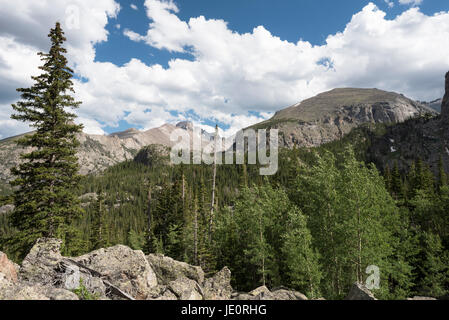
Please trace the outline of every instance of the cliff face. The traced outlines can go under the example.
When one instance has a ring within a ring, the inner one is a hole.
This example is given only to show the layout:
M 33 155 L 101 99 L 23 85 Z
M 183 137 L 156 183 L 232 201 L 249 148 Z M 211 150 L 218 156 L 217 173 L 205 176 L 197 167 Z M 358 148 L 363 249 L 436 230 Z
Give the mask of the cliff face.
M 396 162 L 402 168 L 408 168 L 412 162 L 419 158 L 430 165 L 434 172 L 437 173 L 439 160 L 442 159 L 445 170 L 449 172 L 449 71 L 445 78 L 445 93 L 441 107 L 441 115 L 432 118 L 426 117 L 411 120 L 388 127 L 387 131 L 384 135 L 373 140 L 369 152 L 373 160 L 379 168 L 384 168 L 387 164 L 392 168 Z
M 442 101 L 441 108 L 441 116 L 446 120 L 448 120 L 449 118 L 449 72 L 447 72 L 445 78 L 445 94 Z
M 343 88 L 345 89 L 336 89 L 323 93 L 277 112 L 271 119 L 254 126 L 258 128 L 279 128 L 281 135 L 280 144 L 289 147 L 294 145 L 310 147 L 316 146 L 339 139 L 356 127 L 366 123 L 399 123 L 416 116 L 426 114 L 437 115 L 436 111 L 423 104 L 396 93 L 373 89 Z

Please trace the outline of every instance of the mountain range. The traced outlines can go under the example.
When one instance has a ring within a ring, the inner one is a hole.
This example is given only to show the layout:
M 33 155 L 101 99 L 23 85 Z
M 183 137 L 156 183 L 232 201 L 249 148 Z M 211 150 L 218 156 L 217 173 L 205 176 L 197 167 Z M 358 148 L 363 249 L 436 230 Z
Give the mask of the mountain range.
M 269 120 L 259 123 L 251 127 L 255 129 L 264 128 L 276 128 L 280 131 L 280 146 L 291 148 L 295 145 L 302 147 L 312 147 L 317 146 L 340 139 L 355 128 L 368 123 L 374 124 L 379 123 L 385 124 L 402 123 L 408 119 L 426 115 L 430 117 L 435 117 L 439 114 L 434 108 L 441 104 L 441 99 L 430 103 L 419 102 L 408 98 L 401 94 L 375 89 L 341 88 L 325 92 L 279 111 Z M 168 124 L 145 131 L 140 131 L 133 128 L 108 135 L 94 135 L 83 133 L 78 137 L 81 144 L 78 154 L 81 174 L 98 173 L 115 164 L 134 158 L 140 149 L 146 146 L 156 144 L 171 147 L 170 134 L 176 129 L 186 130 L 192 138 L 193 134 L 191 122 L 184 121 L 174 125 Z M 5 139 L 0 141 L 0 185 L 5 185 L 12 178 L 9 169 L 20 161 L 20 153 L 27 151 L 17 146 L 16 141 L 20 136 Z M 213 134 L 202 131 L 202 137 L 203 145 L 210 142 L 213 138 Z
M 81 174 L 88 174 L 100 172 L 113 165 L 124 161 L 133 159 L 141 148 L 150 145 L 160 145 L 169 147 L 173 145 L 170 141 L 170 135 L 176 129 L 185 130 L 192 138 L 194 134 L 191 123 L 183 121 L 175 125 L 169 124 L 165 124 L 160 127 L 151 129 L 146 131 L 140 131 L 133 128 L 120 132 L 113 133 L 109 135 L 97 135 L 82 133 L 78 135 L 80 146 L 78 153 Z M 25 150 L 17 145 L 17 141 L 22 135 L 9 138 L 0 141 L 0 185 L 5 185 L 12 177 L 10 172 L 10 168 L 16 165 L 20 160 L 20 154 L 30 150 Z M 212 136 L 211 134 L 203 132 L 202 137 L 203 144 L 208 143 Z

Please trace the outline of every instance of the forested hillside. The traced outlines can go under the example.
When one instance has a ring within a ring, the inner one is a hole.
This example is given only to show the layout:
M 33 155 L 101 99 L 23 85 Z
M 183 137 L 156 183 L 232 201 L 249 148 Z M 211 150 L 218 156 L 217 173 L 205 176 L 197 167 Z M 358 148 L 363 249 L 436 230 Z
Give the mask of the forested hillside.
M 297 289 L 311 296 L 323 296 L 327 298 L 342 298 L 354 281 L 364 281 L 367 276 L 364 269 L 371 264 L 380 267 L 381 287 L 375 295 L 385 298 L 403 298 L 413 295 L 444 296 L 448 290 L 447 261 L 449 192 L 444 169 L 435 177 L 423 161 L 417 161 L 404 175 L 396 166 L 381 173 L 373 166 L 360 161 L 362 154 L 356 156 L 349 142 L 357 144 L 356 138 L 346 140 L 313 149 L 281 149 L 279 170 L 276 175 L 265 179 L 259 175 L 257 166 L 222 165 L 217 167 L 216 201 L 211 211 L 212 165 L 171 166 L 163 156 L 147 161 L 128 161 L 110 168 L 101 176 L 84 176 L 79 192 L 85 212 L 75 223 L 75 228 L 66 241 L 66 254 L 80 254 L 96 248 L 121 243 L 146 252 L 159 252 L 179 260 L 199 265 L 211 273 L 226 265 L 232 270 L 233 284 L 237 289 L 247 290 L 263 283 L 270 287 L 283 285 Z M 2 222 L 3 251 L 8 252 L 7 237 L 15 232 Z M 361 134 L 353 133 L 360 140 L 356 150 L 363 150 Z M 153 155 L 147 148 L 143 153 Z

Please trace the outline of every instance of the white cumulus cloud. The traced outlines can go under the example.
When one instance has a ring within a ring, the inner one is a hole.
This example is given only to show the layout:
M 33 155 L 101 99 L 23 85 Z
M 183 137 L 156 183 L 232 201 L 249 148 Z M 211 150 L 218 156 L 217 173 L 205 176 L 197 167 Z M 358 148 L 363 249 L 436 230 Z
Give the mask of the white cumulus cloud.
M 0 136 L 4 137 L 22 133 L 28 126 L 8 119 L 12 112 L 11 103 L 17 101 L 18 95 L 14 89 L 21 87 L 27 87 L 33 84 L 30 76 L 39 74 L 38 66 L 42 63 L 37 55 L 38 51 L 48 51 L 49 41 L 47 35 L 56 22 L 60 22 L 65 32 L 67 39 L 68 58 L 72 66 L 91 62 L 95 57 L 94 44 L 103 41 L 107 40 L 108 33 L 105 28 L 109 18 L 117 16 L 120 6 L 112 0 L 99 0 L 86 2 L 82 0 L 60 0 L 56 1 L 46 0 L 35 1 L 23 0 L 10 1 L 0 0 Z
M 85 81 L 75 81 L 76 97 L 83 102 L 77 113 L 89 132 L 102 134 L 105 126 L 116 126 L 121 119 L 141 128 L 149 128 L 171 122 L 188 119 L 203 125 L 205 119 L 227 125 L 226 135 L 270 117 L 275 111 L 326 90 L 338 87 L 372 87 L 399 92 L 416 99 L 429 100 L 443 96 L 444 74 L 449 68 L 449 12 L 444 12 L 433 15 L 425 15 L 416 7 L 410 8 L 392 20 L 386 18 L 386 14 L 371 2 L 354 15 L 343 30 L 328 36 L 325 44 L 317 46 L 305 40 L 290 42 L 281 39 L 262 26 L 255 26 L 251 32 L 239 33 L 230 29 L 226 21 L 198 16 L 184 21 L 178 17 L 179 9 L 174 1 L 145 0 L 148 29 L 143 35 L 128 29 L 123 33 L 132 40 L 142 42 L 157 49 L 191 54 L 192 59 L 172 59 L 166 68 L 158 64 L 148 65 L 135 57 L 121 67 L 108 62 L 95 62 L 95 43 L 107 40 L 106 23 L 118 15 L 119 5 L 111 0 L 102 0 L 89 3 L 79 0 L 81 27 L 75 31 L 67 30 L 69 58 L 73 63 L 76 71 Z M 0 8 L 0 135 L 5 136 L 17 133 L 24 127 L 11 128 L 9 117 L 15 88 L 30 84 L 29 76 L 38 72 L 35 51 L 48 49 L 47 31 L 59 17 L 64 17 L 68 5 L 77 1 L 44 1 L 34 2 L 23 0 L 15 1 L 21 10 L 14 10 L 11 2 L 1 1 L 9 4 Z M 18 28 L 4 28 L 4 19 L 15 24 Z M 39 13 L 39 19 L 35 18 L 34 13 Z

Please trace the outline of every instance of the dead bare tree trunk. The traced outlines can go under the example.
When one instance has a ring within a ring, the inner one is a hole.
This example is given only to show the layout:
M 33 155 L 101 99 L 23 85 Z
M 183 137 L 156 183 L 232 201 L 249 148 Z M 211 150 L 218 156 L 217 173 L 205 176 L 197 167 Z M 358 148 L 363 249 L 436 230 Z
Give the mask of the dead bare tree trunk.
M 213 153 L 214 151 L 213 177 L 212 190 L 211 205 L 209 221 L 209 243 L 211 242 L 212 236 L 212 229 L 213 219 L 215 200 L 215 196 L 216 176 L 216 161 L 217 153 L 216 147 L 218 135 L 218 125 L 216 125 L 214 139 L 214 146 Z
M 100 242 L 102 246 L 104 244 L 103 241 L 103 233 L 102 231 L 104 226 L 103 225 L 103 221 L 102 212 L 103 208 L 102 205 L 102 201 L 99 201 L 99 213 L 98 211 L 99 219 L 99 226 L 98 230 L 99 236 L 98 234 L 99 244 Z M 100 197 L 103 195 L 101 194 L 98 196 Z
M 195 197 L 194 210 L 194 264 L 197 265 L 198 265 L 198 207 L 196 198 Z
M 358 207 L 357 216 L 357 221 L 358 225 L 357 227 L 358 247 L 357 267 L 357 281 L 360 283 L 362 283 L 361 265 L 362 265 L 361 257 L 362 247 L 362 239 L 360 222 L 361 218 L 360 206 Z
M 184 206 L 185 194 L 185 178 L 183 173 L 182 176 L 182 196 L 183 204 Z
M 263 228 L 262 217 L 262 213 L 259 213 L 259 229 L 260 243 L 262 246 L 262 274 L 263 286 L 267 285 L 266 284 L 265 273 L 265 258 L 263 234 Z
M 151 210 L 151 202 L 152 200 L 151 187 L 149 187 L 148 192 L 148 199 L 147 216 L 147 220 L 148 226 L 147 224 L 148 238 L 148 246 L 151 246 L 152 241 L 151 232 L 152 219 Z

